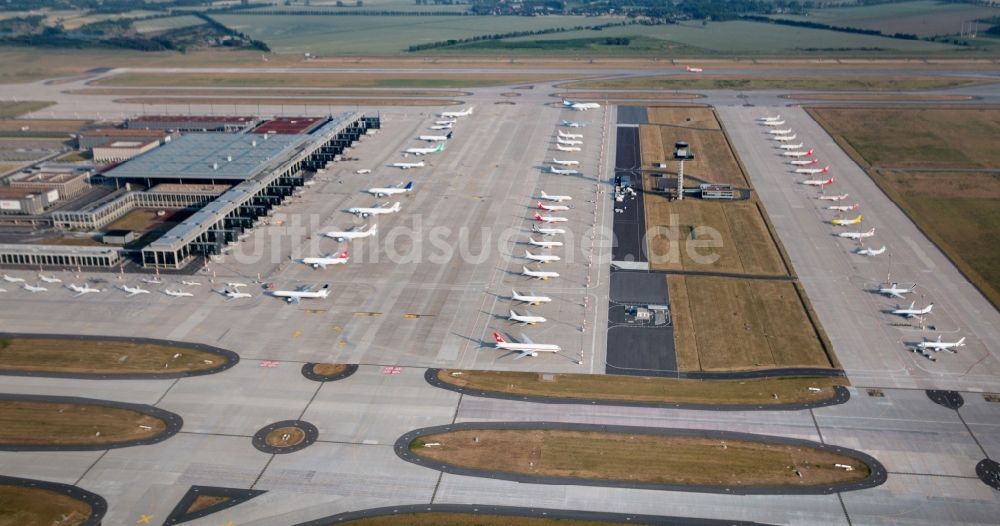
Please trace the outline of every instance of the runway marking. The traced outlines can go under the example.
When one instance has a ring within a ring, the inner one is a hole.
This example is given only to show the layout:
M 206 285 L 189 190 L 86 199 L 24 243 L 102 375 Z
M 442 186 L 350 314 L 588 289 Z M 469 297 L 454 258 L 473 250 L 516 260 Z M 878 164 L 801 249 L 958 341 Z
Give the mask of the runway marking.
M 278 361 L 270 360 L 264 360 L 260 362 L 259 366 L 263 368 L 276 368 L 280 365 Z
M 293 334 L 293 338 L 297 338 L 301 336 L 301 331 L 299 330 L 295 330 Z
M 395 366 L 387 366 L 382 368 L 382 375 L 396 375 L 401 374 L 402 371 L 401 367 Z

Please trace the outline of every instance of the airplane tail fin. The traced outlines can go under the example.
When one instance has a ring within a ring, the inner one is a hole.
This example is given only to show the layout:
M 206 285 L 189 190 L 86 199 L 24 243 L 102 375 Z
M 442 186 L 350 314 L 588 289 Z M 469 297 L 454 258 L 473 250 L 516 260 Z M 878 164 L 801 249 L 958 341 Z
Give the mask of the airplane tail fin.
M 958 341 L 956 346 L 963 346 L 966 338 L 964 337 L 963 337 L 959 340 Z
M 535 243 L 535 239 L 534 241 L 533 237 L 529 236 L 529 242 L 534 243 Z
M 522 271 L 524 274 L 528 274 L 529 270 L 526 266 L 522 265 Z
M 401 204 L 398 200 L 397 202 L 395 202 L 392 208 L 395 211 L 399 211 L 401 208 Z
M 546 198 L 549 196 L 543 191 L 541 191 L 541 194 L 540 194 L 542 198 Z
M 513 318 L 517 316 L 517 313 L 512 309 L 509 310 L 510 316 L 512 318 Z
M 813 154 L 814 150 L 812 149 L 811 149 L 807 151 L 806 155 L 808 156 Z
M 831 166 L 827 165 L 822 170 L 823 173 L 827 173 L 829 171 L 830 167 Z
M 534 215 L 534 216 L 537 221 L 541 221 L 542 219 L 542 218 L 539 213 L 536 212 Z
M 498 343 L 506 343 L 504 339 L 498 332 L 494 331 L 493 334 L 494 340 Z
M 453 132 L 449 132 L 446 136 L 449 141 L 452 138 L 453 134 Z
M 349 255 L 347 250 L 340 252 L 339 258 L 344 258 L 344 259 L 348 258 Z
M 537 208 L 540 209 L 544 209 L 544 207 L 541 201 L 537 201 Z
M 413 186 L 413 182 L 411 181 L 409 181 L 403 188 L 406 190 L 412 190 Z

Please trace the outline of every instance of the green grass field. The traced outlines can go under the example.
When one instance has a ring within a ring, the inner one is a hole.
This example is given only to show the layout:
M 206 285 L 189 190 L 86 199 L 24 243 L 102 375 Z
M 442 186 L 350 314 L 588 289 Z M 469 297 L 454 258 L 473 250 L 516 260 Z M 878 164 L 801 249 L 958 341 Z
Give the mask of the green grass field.
M 52 105 L 56 103 L 50 101 L 0 101 L 0 119 L 11 119 L 19 117 L 25 114 L 34 112 Z
M 185 27 L 195 26 L 205 24 L 204 20 L 194 16 L 188 15 L 152 19 L 139 21 L 135 23 L 136 30 L 142 33 L 150 33 Z
M 830 76 L 768 78 L 759 76 L 750 78 L 725 75 L 704 74 L 695 76 L 651 76 L 588 80 L 565 84 L 559 87 L 574 89 L 649 89 L 672 90 L 698 89 L 781 90 L 809 90 L 896 91 L 945 89 L 980 83 L 981 81 L 967 78 L 933 77 L 864 77 Z
M 864 6 L 830 7 L 810 10 L 807 16 L 777 15 L 776 18 L 812 21 L 837 26 L 862 28 L 878 30 L 884 33 L 911 33 L 922 37 L 953 34 L 959 33 L 963 22 L 1000 15 L 1000 8 L 995 8 L 958 3 L 947 3 L 930 0 L 886 3 Z

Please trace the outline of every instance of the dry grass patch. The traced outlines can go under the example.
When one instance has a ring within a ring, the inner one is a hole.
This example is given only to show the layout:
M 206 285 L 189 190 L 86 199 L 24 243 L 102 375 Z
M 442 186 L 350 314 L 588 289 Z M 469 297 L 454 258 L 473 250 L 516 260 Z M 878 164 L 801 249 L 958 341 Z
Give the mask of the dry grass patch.
M 664 100 L 693 99 L 700 98 L 700 95 L 687 93 L 652 91 L 573 91 L 565 95 L 561 94 L 553 94 L 552 97 L 569 98 L 573 100 L 591 101 L 620 100 Z
M 854 458 L 802 445 L 783 445 L 749 441 L 683 436 L 556 430 L 478 430 L 456 431 L 419 437 L 411 445 L 411 451 L 419 456 L 452 465 L 503 472 L 582 479 L 704 486 L 750 487 L 759 486 L 818 486 L 864 480 L 871 471 L 866 464 Z M 853 472 L 837 468 L 834 463 L 853 466 Z M 441 446 L 423 448 L 423 444 L 436 443 Z
M 133 87 L 276 87 L 293 88 L 297 87 L 346 88 L 372 87 L 389 88 L 447 88 L 484 87 L 558 80 L 575 77 L 577 75 L 543 74 L 487 73 L 468 75 L 449 73 L 436 73 L 431 69 L 426 73 L 305 73 L 292 75 L 269 73 L 218 73 L 214 72 L 169 74 L 127 73 L 106 77 L 94 82 L 95 85 Z
M 528 517 L 466 513 L 433 512 L 409 513 L 366 518 L 335 523 L 354 526 L 515 526 L 602 526 L 612 524 L 627 524 L 623 522 L 616 522 L 553 518 Z M 642 525 L 646 523 L 631 520 L 626 523 Z
M 317 363 L 312 366 L 313 373 L 320 376 L 334 376 L 343 373 L 347 368 L 347 364 L 321 363 Z
M 945 102 L 969 100 L 974 98 L 970 96 L 956 95 L 928 95 L 906 94 L 848 93 L 818 93 L 814 94 L 806 93 L 787 94 L 787 98 L 795 100 L 824 101 L 912 101 Z
M 899 91 L 944 89 L 985 83 L 981 80 L 957 77 L 888 76 L 878 77 L 873 76 L 793 77 L 779 77 L 775 78 L 701 74 L 696 76 L 681 77 L 675 76 L 654 76 L 596 80 L 586 80 L 559 86 L 570 89 L 655 89 L 672 90 L 695 89 L 760 90 L 851 90 L 874 91 Z
M 750 280 L 701 276 L 670 276 L 672 316 L 689 320 L 687 339 L 693 337 L 697 352 L 697 362 L 690 355 L 691 339 L 685 342 L 684 355 L 678 354 L 678 367 L 684 369 L 697 363 L 700 371 L 723 371 L 756 370 L 791 367 L 835 368 L 836 364 L 826 349 L 794 283 L 786 281 Z M 685 292 L 682 303 L 674 294 L 679 281 Z
M 230 105 L 261 105 L 298 107 L 309 106 L 445 106 L 462 104 L 460 100 L 417 98 L 410 99 L 388 98 L 299 98 L 244 98 L 236 97 L 214 98 L 184 97 L 149 97 L 147 98 L 133 98 L 115 99 L 116 103 L 143 104 L 184 104 L 225 106 Z
M 272 447 L 279 448 L 283 448 L 295 446 L 300 444 L 305 440 L 306 436 L 305 431 L 299 427 L 291 426 L 278 428 L 273 430 L 266 435 L 265 440 L 266 444 Z
M 184 89 L 180 91 L 176 88 L 84 88 L 76 90 L 69 90 L 68 93 L 90 95 L 127 96 L 135 97 L 142 96 L 171 96 L 200 97 L 215 96 L 276 98 L 281 97 L 368 97 L 379 95 L 390 97 L 459 97 L 469 95 L 468 92 L 449 90 L 423 90 L 387 89 L 376 91 L 344 88 L 336 89 L 313 88 L 307 89 L 269 88 L 246 88 L 242 89 L 224 88 Z
M 835 397 L 834 385 L 846 385 L 846 379 L 825 377 L 799 378 L 784 377 L 747 380 L 699 380 L 670 378 L 580 374 L 546 374 L 523 372 L 467 370 L 440 370 L 437 378 L 443 382 L 468 389 L 519 395 L 609 401 L 621 401 L 668 404 L 723 404 L 752 406 L 825 401 Z
M 54 491 L 13 485 L 0 485 L 0 526 L 77 526 L 83 524 L 92 514 L 91 506 L 84 502 Z
M 715 130 L 722 129 L 713 110 L 709 108 L 689 108 L 657 107 L 653 106 L 647 108 L 647 119 L 650 124 L 679 127 Z
M 85 340 L 54 338 L 9 338 L 0 340 L 0 372 L 78 373 L 115 375 L 148 373 L 153 374 L 195 372 L 216 368 L 225 365 L 227 358 L 221 355 L 186 347 L 114 340 Z
M 204 495 L 198 495 L 185 512 L 185 514 L 192 514 L 231 500 L 231 497 L 224 496 Z
M 660 126 L 643 124 L 639 126 L 641 162 L 642 168 L 646 170 L 653 169 L 654 164 L 662 161 L 668 157 L 664 152 Z
M 161 419 L 136 411 L 95 404 L 67 403 L 42 401 L 0 400 L 0 444 L 7 446 L 39 445 L 48 446 L 69 446 L 111 444 L 134 440 L 149 439 L 166 431 L 166 423 Z
M 5 132 L 21 132 L 24 127 L 30 128 L 25 134 L 30 136 L 30 132 L 39 132 L 64 133 L 68 134 L 77 132 L 85 125 L 92 121 L 82 120 L 39 119 L 38 119 L 6 119 L 0 121 L 0 131 Z
M 49 101 L 0 101 L 0 119 L 10 119 L 18 117 L 25 114 L 31 113 L 55 104 L 55 102 Z

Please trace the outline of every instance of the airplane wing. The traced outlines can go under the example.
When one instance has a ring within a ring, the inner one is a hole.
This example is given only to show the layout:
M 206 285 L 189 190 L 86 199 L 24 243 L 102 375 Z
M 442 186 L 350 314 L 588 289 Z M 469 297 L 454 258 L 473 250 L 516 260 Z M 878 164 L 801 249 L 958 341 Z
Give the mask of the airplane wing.
M 299 304 L 300 302 L 300 298 L 298 297 L 292 297 L 288 298 L 290 301 L 290 303 Z
M 301 285 L 295 289 L 297 290 L 295 291 L 302 292 L 312 292 L 315 287 L 315 285 Z
M 529 351 L 517 351 L 518 355 L 514 357 L 514 361 L 528 356 L 531 356 L 532 353 Z
M 528 336 L 523 333 L 521 335 L 521 339 L 523 343 L 529 344 L 533 344 L 536 343 L 532 341 Z

